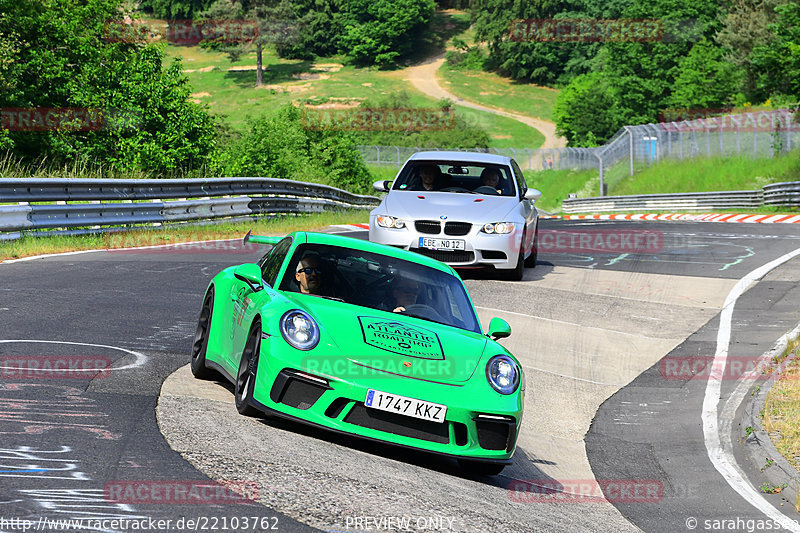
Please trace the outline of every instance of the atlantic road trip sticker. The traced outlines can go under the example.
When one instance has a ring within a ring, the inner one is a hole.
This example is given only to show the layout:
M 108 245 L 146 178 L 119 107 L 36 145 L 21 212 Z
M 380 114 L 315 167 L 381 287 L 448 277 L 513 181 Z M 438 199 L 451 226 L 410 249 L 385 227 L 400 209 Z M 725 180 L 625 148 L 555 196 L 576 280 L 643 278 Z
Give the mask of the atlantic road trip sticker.
M 358 316 L 361 326 L 365 343 L 380 349 L 407 356 L 419 358 L 444 360 L 443 350 L 440 340 L 435 332 L 422 328 L 410 326 L 406 324 L 375 317 Z

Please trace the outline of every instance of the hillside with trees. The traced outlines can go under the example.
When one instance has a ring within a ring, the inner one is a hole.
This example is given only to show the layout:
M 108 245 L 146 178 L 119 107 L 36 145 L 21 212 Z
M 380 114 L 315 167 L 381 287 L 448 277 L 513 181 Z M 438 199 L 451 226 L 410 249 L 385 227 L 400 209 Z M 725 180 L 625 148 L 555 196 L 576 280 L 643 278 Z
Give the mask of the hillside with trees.
M 521 2 L 517 0 L 478 0 L 471 5 L 477 38 L 488 44 L 483 66 L 520 81 L 563 88 L 553 113 L 558 127 L 571 146 L 591 146 L 603 143 L 623 125 L 656 122 L 665 110 L 694 109 L 722 110 L 767 102 L 774 106 L 797 106 L 800 93 L 800 2 L 784 0 L 753 0 L 678 2 L 667 0 L 616 0 L 609 2 L 582 0 Z M 624 21 L 656 20 L 662 33 L 656 38 L 642 41 L 618 39 L 598 39 L 591 42 L 558 42 L 564 39 L 513 40 L 509 31 L 512 21 L 527 19 L 620 19 Z

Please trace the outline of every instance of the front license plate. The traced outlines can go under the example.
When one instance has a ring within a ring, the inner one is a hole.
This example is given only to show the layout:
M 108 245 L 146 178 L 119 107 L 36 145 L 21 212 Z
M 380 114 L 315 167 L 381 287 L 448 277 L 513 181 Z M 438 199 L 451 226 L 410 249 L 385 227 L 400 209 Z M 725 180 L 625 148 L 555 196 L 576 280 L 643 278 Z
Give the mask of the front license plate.
M 445 416 L 447 407 L 443 405 L 383 392 L 371 389 L 369 389 L 366 396 L 365 405 L 372 408 L 441 423 L 445 422 Z
M 465 250 L 465 241 L 457 239 L 448 239 L 430 238 L 420 237 L 418 247 L 436 250 Z

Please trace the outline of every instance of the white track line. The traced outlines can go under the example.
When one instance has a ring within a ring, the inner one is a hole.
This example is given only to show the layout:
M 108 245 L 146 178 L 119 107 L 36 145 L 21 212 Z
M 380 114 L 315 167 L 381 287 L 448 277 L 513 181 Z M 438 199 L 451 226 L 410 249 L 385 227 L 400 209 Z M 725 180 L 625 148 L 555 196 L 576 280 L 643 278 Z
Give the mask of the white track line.
M 707 382 L 703 404 L 702 419 L 705 444 L 709 458 L 716 469 L 725 479 L 727 483 L 749 503 L 771 519 L 781 524 L 783 528 L 800 533 L 800 524 L 777 510 L 749 483 L 737 465 L 731 449 L 722 445 L 719 428 L 718 410 L 721 394 L 721 386 L 727 361 L 732 325 L 732 316 L 734 307 L 739 297 L 755 282 L 777 267 L 800 255 L 800 247 L 754 270 L 738 281 L 726 298 L 721 314 L 715 356 Z
M 96 347 L 114 350 L 121 351 L 134 356 L 136 360 L 130 364 L 116 368 L 112 365 L 111 370 L 117 371 L 140 367 L 146 363 L 148 359 L 146 355 L 133 351 L 118 347 L 106 345 L 77 342 L 43 340 L 21 339 L 10 339 L 6 340 L 0 340 L 0 343 L 33 343 L 56 344 L 61 344 Z M 70 371 L 77 371 L 98 372 L 98 369 L 94 368 L 90 369 L 73 369 Z M 6 367 L 0 366 L 0 369 L 16 369 L 16 367 Z

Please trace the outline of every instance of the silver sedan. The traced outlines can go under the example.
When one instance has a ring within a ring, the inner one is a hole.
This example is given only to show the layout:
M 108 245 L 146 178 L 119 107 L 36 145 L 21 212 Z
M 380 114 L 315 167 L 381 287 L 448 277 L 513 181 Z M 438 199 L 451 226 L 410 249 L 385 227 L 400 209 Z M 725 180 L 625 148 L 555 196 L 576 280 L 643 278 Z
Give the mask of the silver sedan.
M 371 241 L 404 248 L 435 258 L 456 268 L 495 268 L 508 279 L 520 280 L 526 267 L 534 267 L 537 261 L 538 213 L 533 203 L 541 197 L 541 191 L 528 188 L 521 170 L 512 158 L 483 153 L 435 151 L 417 153 L 408 159 L 393 182 L 379 181 L 373 185 L 377 191 L 389 191 L 379 206 L 370 213 L 369 236 Z

